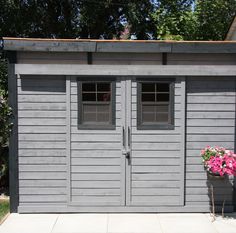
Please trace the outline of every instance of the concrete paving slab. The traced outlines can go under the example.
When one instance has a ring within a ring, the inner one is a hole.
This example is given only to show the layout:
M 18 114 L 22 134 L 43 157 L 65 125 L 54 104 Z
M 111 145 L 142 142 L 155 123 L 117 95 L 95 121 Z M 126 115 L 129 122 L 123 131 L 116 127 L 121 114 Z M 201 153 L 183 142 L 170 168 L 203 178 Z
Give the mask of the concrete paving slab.
M 162 231 L 156 214 L 109 214 L 108 221 L 108 233 L 161 233 Z
M 209 219 L 203 214 L 159 214 L 158 217 L 159 217 L 162 230 L 166 233 L 217 233 L 216 229 L 213 227 Z
M 107 231 L 107 221 L 108 215 L 106 214 L 61 214 L 58 218 L 56 223 L 52 231 L 52 233 L 106 233 Z
M 218 233 L 236 233 L 236 219 L 235 217 L 231 217 L 227 216 L 224 218 L 223 218 L 219 216 L 215 218 L 217 219 L 216 220 L 212 222 L 213 227 L 217 230 Z
M 52 230 L 54 225 L 55 224 L 58 217 L 58 215 L 56 214 L 11 214 L 0 227 L 0 233 L 51 233 Z

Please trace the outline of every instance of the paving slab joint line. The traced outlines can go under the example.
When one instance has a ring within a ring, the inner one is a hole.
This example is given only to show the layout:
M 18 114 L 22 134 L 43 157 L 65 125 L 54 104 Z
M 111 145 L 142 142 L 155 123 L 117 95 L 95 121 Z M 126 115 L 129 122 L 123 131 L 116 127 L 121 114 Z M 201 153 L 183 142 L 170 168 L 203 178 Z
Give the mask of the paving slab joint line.
M 54 229 L 60 215 L 59 213 L 54 223 L 50 232 L 51 233 L 52 233 Z
M 161 233 L 165 233 L 162 226 L 160 218 L 161 217 L 157 214 L 156 213 L 157 219 L 158 221 L 160 226 L 161 232 Z

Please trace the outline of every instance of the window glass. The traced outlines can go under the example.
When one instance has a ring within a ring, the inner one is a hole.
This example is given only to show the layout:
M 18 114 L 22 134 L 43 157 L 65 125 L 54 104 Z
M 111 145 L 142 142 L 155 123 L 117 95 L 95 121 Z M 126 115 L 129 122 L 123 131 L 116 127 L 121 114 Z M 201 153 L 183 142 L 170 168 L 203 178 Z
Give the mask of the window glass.
M 79 125 L 84 126 L 90 126 L 95 128 L 105 126 L 112 126 L 114 123 L 114 118 L 112 113 L 114 107 L 112 101 L 112 95 L 115 93 L 112 93 L 112 85 L 115 85 L 111 82 L 81 82 L 81 88 L 80 90 L 81 100 L 79 103 Z
M 140 82 L 138 90 L 139 99 L 138 103 L 139 105 L 137 115 L 138 113 L 138 127 L 143 126 L 152 129 L 157 128 L 163 128 L 164 125 L 173 125 L 173 115 L 171 97 L 173 94 L 170 88 L 172 82 Z

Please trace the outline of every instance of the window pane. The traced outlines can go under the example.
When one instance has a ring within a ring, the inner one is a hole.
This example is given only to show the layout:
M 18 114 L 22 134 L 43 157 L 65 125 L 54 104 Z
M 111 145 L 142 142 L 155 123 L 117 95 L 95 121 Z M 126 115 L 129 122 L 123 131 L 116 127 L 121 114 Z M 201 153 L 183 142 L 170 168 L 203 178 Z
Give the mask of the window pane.
M 142 117 L 142 122 L 145 123 L 150 123 L 155 122 L 155 113 L 147 113 L 143 112 Z
M 96 113 L 97 109 L 97 106 L 95 105 L 89 105 L 83 104 L 83 111 L 86 113 Z
M 82 100 L 85 101 L 96 101 L 96 94 L 94 93 L 83 93 L 82 96 Z
M 99 122 L 103 122 L 109 124 L 110 120 L 110 118 L 109 120 L 110 116 L 109 112 L 107 113 L 98 113 L 97 116 L 97 121 Z
M 110 101 L 110 93 L 97 93 L 97 100 L 100 101 Z
M 158 83 L 157 86 L 157 92 L 169 92 L 169 83 Z
M 155 102 L 155 94 L 154 93 L 152 94 L 142 94 L 142 101 L 145 102 Z
M 152 113 L 156 112 L 156 106 L 154 105 L 143 105 L 142 108 L 142 112 L 148 113 Z
M 155 83 L 142 83 L 142 92 L 155 92 Z
M 110 105 L 109 104 L 105 105 L 101 104 L 103 105 L 97 105 L 97 112 L 100 113 L 106 113 L 110 111 Z
M 97 91 L 108 92 L 110 92 L 110 83 L 97 83 Z
M 157 96 L 157 101 L 160 102 L 168 102 L 169 100 L 169 94 L 161 94 L 159 93 L 155 96 Z
M 156 121 L 159 122 L 164 122 L 168 123 L 168 113 L 160 113 L 156 115 Z
M 82 91 L 85 92 L 85 91 L 88 92 L 86 91 L 92 92 L 96 90 L 95 85 L 97 84 L 93 83 L 82 83 Z
M 94 113 L 87 113 L 83 112 L 83 121 L 84 123 L 91 122 L 96 122 L 96 114 Z
M 159 112 L 168 112 L 169 110 L 169 106 L 167 105 L 158 105 L 156 106 L 156 110 L 157 114 Z

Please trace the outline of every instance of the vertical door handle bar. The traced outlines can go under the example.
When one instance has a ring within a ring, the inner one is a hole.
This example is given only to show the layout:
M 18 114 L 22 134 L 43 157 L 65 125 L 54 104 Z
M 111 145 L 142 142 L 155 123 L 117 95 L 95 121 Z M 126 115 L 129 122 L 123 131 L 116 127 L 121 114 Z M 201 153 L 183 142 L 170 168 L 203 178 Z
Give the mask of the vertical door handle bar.
M 122 130 L 122 136 L 123 144 L 123 148 L 125 148 L 125 130 L 123 125 Z
M 131 131 L 129 126 L 128 129 L 128 146 L 130 151 L 130 147 L 131 143 L 130 145 L 131 135 Z

